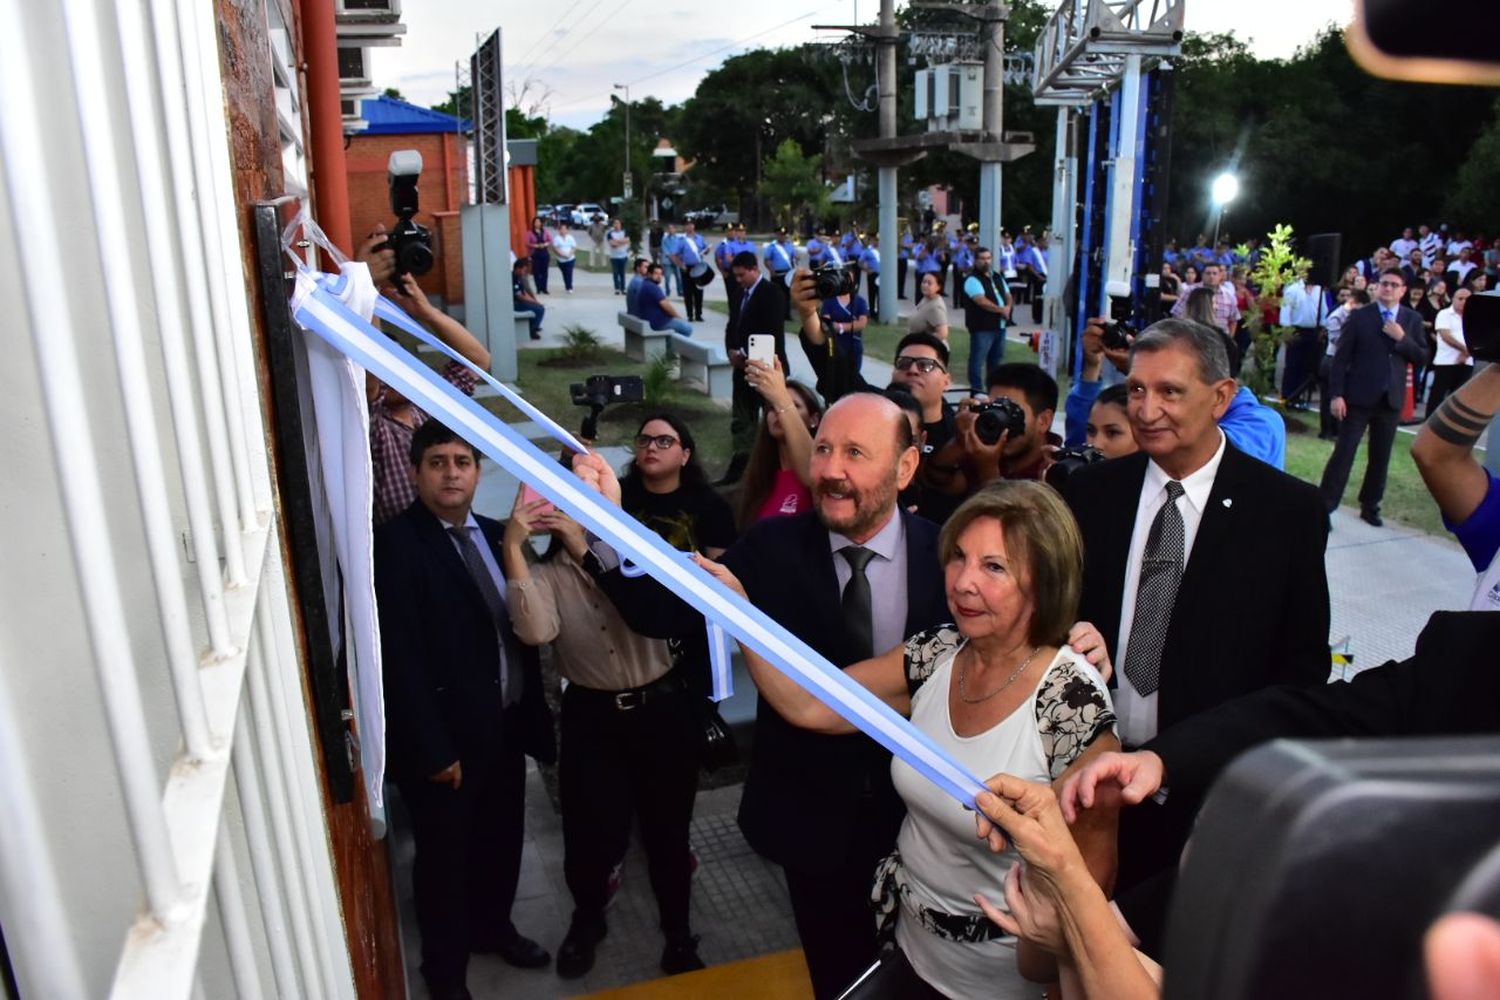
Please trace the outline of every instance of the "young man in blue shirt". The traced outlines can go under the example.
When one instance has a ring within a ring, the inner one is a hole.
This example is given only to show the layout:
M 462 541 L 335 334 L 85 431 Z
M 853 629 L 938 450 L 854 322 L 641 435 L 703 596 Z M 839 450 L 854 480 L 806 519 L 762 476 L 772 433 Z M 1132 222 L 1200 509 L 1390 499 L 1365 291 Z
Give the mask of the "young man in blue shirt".
M 663 270 L 662 265 L 653 263 L 649 267 L 645 281 L 638 287 L 636 303 L 639 315 L 655 330 L 669 329 L 681 335 L 691 337 L 693 333 L 692 325 L 678 316 L 661 285 Z

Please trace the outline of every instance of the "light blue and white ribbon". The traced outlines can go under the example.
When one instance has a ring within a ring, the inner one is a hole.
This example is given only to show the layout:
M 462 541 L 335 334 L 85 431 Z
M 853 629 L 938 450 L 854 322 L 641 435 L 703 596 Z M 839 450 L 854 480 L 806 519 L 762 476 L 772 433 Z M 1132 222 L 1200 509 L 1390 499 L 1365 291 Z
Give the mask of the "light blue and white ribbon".
M 529 483 L 558 507 L 705 616 L 726 638 L 731 635 L 792 678 L 795 682 L 963 804 L 971 807 L 984 784 L 892 709 L 778 623 L 766 616 L 603 497 L 345 306 L 327 287 L 332 279 L 301 272 L 291 306 L 296 320 L 445 424 L 517 478 Z

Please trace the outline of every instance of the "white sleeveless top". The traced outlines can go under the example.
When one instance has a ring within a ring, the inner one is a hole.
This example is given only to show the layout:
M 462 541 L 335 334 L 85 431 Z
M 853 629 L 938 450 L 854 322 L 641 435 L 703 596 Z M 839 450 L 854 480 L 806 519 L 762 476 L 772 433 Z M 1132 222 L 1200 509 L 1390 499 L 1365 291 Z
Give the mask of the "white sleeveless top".
M 976 838 L 974 814 L 898 758 L 892 764 L 893 783 L 909 809 L 898 837 L 898 848 L 909 882 L 896 929 L 896 940 L 919 976 L 948 997 L 1035 997 L 1038 988 L 1022 979 L 1016 969 L 1013 937 L 974 943 L 944 939 L 926 930 L 914 914 L 918 905 L 952 914 L 980 914 L 972 896 L 978 891 L 1004 909 L 1003 878 L 1019 858 L 1012 849 L 997 855 Z M 955 628 L 947 626 L 914 636 L 907 644 L 908 678 L 918 686 L 912 696 L 911 722 L 981 780 L 1002 771 L 1030 781 L 1050 783 L 1098 736 L 1113 730 L 1115 719 L 1106 684 L 1086 659 L 1064 646 L 1045 671 L 1022 706 L 984 733 L 962 738 L 953 731 L 948 700 L 954 661 L 962 640 Z

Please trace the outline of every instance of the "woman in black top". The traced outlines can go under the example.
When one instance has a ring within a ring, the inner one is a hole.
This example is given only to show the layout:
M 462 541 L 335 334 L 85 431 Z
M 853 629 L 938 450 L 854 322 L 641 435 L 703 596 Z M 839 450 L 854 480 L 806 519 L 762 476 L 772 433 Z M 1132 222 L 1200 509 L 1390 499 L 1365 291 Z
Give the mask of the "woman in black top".
M 711 558 L 717 558 L 735 539 L 734 517 L 729 506 L 711 486 L 696 455 L 693 436 L 687 425 L 676 415 L 664 412 L 649 416 L 641 425 L 634 440 L 635 456 L 621 480 L 621 507 L 680 551 L 698 551 Z

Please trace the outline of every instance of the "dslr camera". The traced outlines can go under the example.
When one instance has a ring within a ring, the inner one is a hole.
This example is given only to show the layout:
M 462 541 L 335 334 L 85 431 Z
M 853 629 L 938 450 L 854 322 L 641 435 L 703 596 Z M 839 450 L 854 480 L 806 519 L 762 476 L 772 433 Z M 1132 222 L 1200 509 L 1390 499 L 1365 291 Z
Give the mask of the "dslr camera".
M 819 300 L 829 300 L 839 296 L 852 294 L 857 290 L 859 282 L 857 272 L 850 265 L 829 263 L 812 269 L 816 295 Z
M 1104 460 L 1104 454 L 1093 446 L 1081 445 L 1061 449 L 1055 454 L 1053 464 L 1048 467 L 1044 477 L 1046 482 L 1055 489 L 1061 490 L 1073 473 L 1082 468 Z
M 987 446 L 995 446 L 1005 434 L 1008 441 L 1013 441 L 1025 433 L 1025 413 L 1018 403 L 1010 399 L 1002 397 L 997 399 L 977 401 L 970 407 L 975 416 L 974 431 L 979 440 Z
M 388 185 L 392 212 L 397 216 L 397 223 L 377 250 L 391 249 L 395 257 L 395 276 L 407 274 L 418 276 L 428 273 L 434 265 L 431 230 L 413 221 L 413 217 L 418 210 L 418 181 L 423 167 L 421 154 L 414 150 L 398 150 L 391 153 L 388 163 Z
M 1131 340 L 1138 332 L 1132 322 L 1133 316 L 1132 292 L 1129 282 L 1114 280 L 1106 283 L 1106 291 L 1110 305 L 1109 322 L 1103 326 L 1102 344 L 1108 350 L 1123 350 L 1129 348 Z

